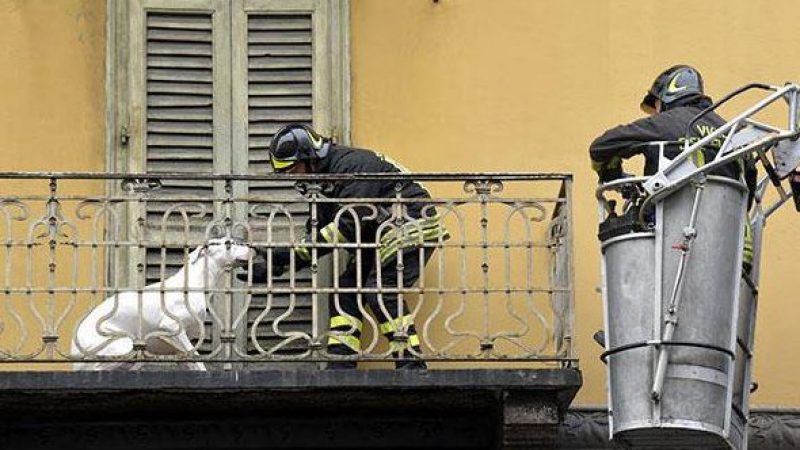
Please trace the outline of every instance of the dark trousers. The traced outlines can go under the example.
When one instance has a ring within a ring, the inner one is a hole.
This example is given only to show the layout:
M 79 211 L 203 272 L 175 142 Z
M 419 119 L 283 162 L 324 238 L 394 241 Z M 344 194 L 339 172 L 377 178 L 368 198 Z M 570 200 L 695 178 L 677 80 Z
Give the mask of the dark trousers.
M 328 341 L 328 353 L 336 355 L 353 355 L 360 349 L 363 324 L 362 310 L 368 307 L 379 323 L 379 330 L 389 341 L 394 357 L 399 359 L 395 364 L 399 369 L 415 362 L 407 360 L 415 358 L 414 352 L 419 353 L 420 343 L 415 327 L 408 315 L 408 310 L 404 302 L 398 315 L 398 293 L 361 293 L 362 308 L 359 308 L 358 293 L 338 293 L 338 308 L 335 295 L 330 296 L 329 308 L 331 336 Z M 402 270 L 398 271 L 399 259 L 395 254 L 379 264 L 374 250 L 362 250 L 360 265 L 361 269 L 360 288 L 376 289 L 380 280 L 380 289 L 405 288 L 412 287 L 417 281 L 422 270 L 432 254 L 432 249 L 425 249 L 422 259 L 419 248 L 408 248 L 402 252 Z M 339 288 L 354 288 L 359 286 L 357 258 L 354 254 L 345 270 L 339 277 Z M 355 361 L 343 361 L 332 364 L 340 368 L 355 367 Z M 378 272 L 378 263 L 380 266 L 380 276 Z

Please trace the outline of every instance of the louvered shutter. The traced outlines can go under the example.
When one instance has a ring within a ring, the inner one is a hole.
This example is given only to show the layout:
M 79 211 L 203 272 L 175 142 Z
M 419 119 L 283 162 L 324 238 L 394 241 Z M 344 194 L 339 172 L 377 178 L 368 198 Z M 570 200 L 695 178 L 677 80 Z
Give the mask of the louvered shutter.
M 154 0 L 138 0 L 131 3 L 130 35 L 131 67 L 130 71 L 133 138 L 131 148 L 129 166 L 133 172 L 171 172 L 195 174 L 224 173 L 230 171 L 230 103 L 229 86 L 230 58 L 225 47 L 229 44 L 229 21 L 224 2 L 220 0 L 189 0 L 178 5 L 174 1 Z M 218 206 L 212 199 L 220 190 L 219 182 L 162 179 L 162 187 L 145 206 L 146 225 L 135 230 L 149 240 L 164 239 L 169 242 L 200 241 L 209 222 L 219 218 Z M 184 248 L 172 246 L 166 249 L 145 248 L 145 271 L 143 279 L 136 283 L 149 284 L 174 274 L 183 264 Z M 209 321 L 202 348 L 208 349 L 217 331 Z M 161 199 L 166 196 L 178 196 L 186 198 L 178 202 Z M 189 215 L 189 233 L 185 228 L 186 223 L 181 212 Z M 172 208 L 172 214 L 164 216 Z
M 213 67 L 212 16 L 206 13 L 194 14 L 167 12 L 147 12 L 146 17 L 146 51 L 147 133 L 145 159 L 147 172 L 214 173 L 213 122 Z M 183 265 L 185 248 L 147 248 L 147 285 L 176 272 Z M 213 186 L 211 182 L 194 180 L 165 180 L 159 194 L 197 196 L 213 198 Z M 191 237 L 195 240 L 202 235 L 203 226 L 213 212 L 213 205 L 210 201 L 188 202 L 181 208 L 190 214 Z M 150 202 L 147 206 L 148 222 L 157 236 L 159 225 L 168 209 L 175 205 L 170 202 Z M 170 236 L 180 234 L 184 217 L 177 211 L 166 218 Z M 215 334 L 213 324 L 207 320 L 202 350 L 209 351 Z
M 212 18 L 210 13 L 196 13 L 146 12 L 146 127 L 145 172 L 210 173 L 214 173 L 213 66 Z M 192 180 L 165 180 L 159 194 L 197 196 L 212 198 L 214 189 L 211 182 Z M 148 224 L 157 228 L 164 214 L 174 203 L 157 201 L 147 204 Z M 209 214 L 213 212 L 213 203 L 200 200 L 197 205 L 186 203 L 187 210 L 201 212 L 204 208 Z M 208 217 L 200 217 L 192 221 L 193 235 L 201 229 Z M 167 217 L 170 228 L 179 227 L 182 218 L 177 215 Z M 147 277 L 148 283 L 159 280 L 159 274 L 153 273 Z M 148 264 L 148 271 L 155 272 L 159 267 Z M 160 252 L 152 248 L 148 253 L 158 257 Z M 169 230 L 178 233 L 181 229 Z
M 239 112 L 247 118 L 243 146 L 247 148 L 246 169 L 249 173 L 260 174 L 272 172 L 266 149 L 275 131 L 290 123 L 301 123 L 319 127 L 319 115 L 315 118 L 315 111 L 323 100 L 315 88 L 325 67 L 315 64 L 315 50 L 322 50 L 327 46 L 317 27 L 320 2 L 282 2 L 280 11 L 275 3 L 253 1 L 246 3 L 246 9 L 233 24 L 242 26 L 239 36 L 247 41 L 238 58 L 234 47 L 234 65 L 238 61 L 245 76 L 246 88 L 240 91 L 242 104 Z M 253 296 L 248 312 L 246 348 L 251 355 L 257 353 L 251 337 L 254 326 L 260 348 L 271 349 L 286 339 L 275 332 L 276 327 L 280 333 L 300 332 L 312 334 L 312 301 L 310 295 L 296 295 L 293 304 L 289 295 L 273 295 L 271 310 L 264 314 L 268 299 L 264 296 Z M 294 187 L 285 183 L 265 182 L 250 182 L 246 192 L 251 196 L 265 200 L 262 214 L 252 214 L 254 205 L 258 208 L 258 202 L 252 202 L 248 214 L 257 238 L 265 240 L 269 199 L 301 199 Z M 291 221 L 281 214 L 273 224 L 273 235 L 283 240 L 287 239 L 289 226 L 293 226 L 297 237 L 304 235 L 308 209 L 300 201 L 287 208 L 292 215 Z M 298 340 L 281 349 L 280 354 L 307 351 L 307 341 Z M 310 272 L 304 269 L 296 278 L 296 286 L 307 286 L 311 284 Z M 275 286 L 288 287 L 286 276 L 275 281 Z M 274 327 L 273 320 L 291 310 L 290 314 Z M 320 297 L 320 304 L 327 300 Z

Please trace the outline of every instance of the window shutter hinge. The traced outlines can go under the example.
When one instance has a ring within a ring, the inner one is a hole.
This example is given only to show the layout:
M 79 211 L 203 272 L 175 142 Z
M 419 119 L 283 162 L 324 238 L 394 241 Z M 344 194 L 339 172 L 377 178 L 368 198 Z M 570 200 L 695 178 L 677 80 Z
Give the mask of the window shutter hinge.
M 126 146 L 128 145 L 130 140 L 130 136 L 128 130 L 126 126 L 122 126 L 120 130 L 119 137 L 119 141 L 121 146 Z

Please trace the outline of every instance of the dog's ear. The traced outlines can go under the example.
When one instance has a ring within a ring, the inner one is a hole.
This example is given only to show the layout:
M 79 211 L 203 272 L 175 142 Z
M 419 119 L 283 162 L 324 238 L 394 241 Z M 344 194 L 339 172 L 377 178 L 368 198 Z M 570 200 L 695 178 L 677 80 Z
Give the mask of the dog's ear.
M 219 240 L 223 239 L 226 235 L 226 231 L 224 227 L 217 224 L 213 224 L 206 232 L 207 239 L 215 239 Z

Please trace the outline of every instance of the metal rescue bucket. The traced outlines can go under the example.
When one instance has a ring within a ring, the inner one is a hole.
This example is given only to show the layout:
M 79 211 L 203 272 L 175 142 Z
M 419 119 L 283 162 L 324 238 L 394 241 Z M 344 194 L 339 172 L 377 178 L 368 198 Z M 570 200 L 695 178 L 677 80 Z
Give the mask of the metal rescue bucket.
M 644 233 L 640 232 L 614 237 L 602 243 L 606 277 L 605 337 L 607 350 L 615 349 L 619 352 L 610 355 L 607 360 L 610 414 L 609 421 L 613 435 L 619 427 L 649 426 L 652 409 L 649 394 L 652 384 L 653 351 L 650 346 L 641 344 L 653 340 L 654 322 L 659 319 L 654 313 L 655 272 L 654 268 L 655 254 L 655 232 Z
M 609 387 L 610 436 L 618 442 L 636 447 L 661 448 L 746 448 L 746 423 L 732 414 L 734 397 L 734 356 L 737 349 L 737 324 L 747 189 L 741 182 L 727 178 L 710 176 L 701 184 L 690 184 L 655 204 L 655 227 L 653 232 L 634 232 L 613 237 L 602 242 L 603 256 L 606 353 Z M 690 218 L 696 203 L 694 227 Z M 742 393 L 740 404 L 745 405 L 747 394 Z M 682 249 L 689 249 L 682 264 Z M 743 373 L 749 373 L 749 368 L 743 367 Z M 749 317 L 749 310 L 741 312 Z

